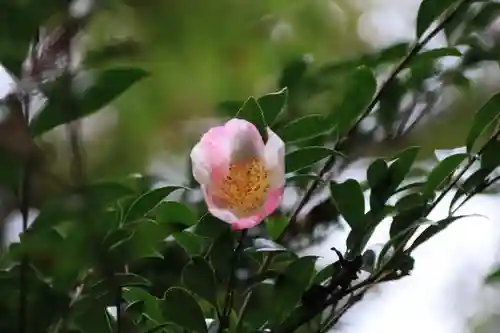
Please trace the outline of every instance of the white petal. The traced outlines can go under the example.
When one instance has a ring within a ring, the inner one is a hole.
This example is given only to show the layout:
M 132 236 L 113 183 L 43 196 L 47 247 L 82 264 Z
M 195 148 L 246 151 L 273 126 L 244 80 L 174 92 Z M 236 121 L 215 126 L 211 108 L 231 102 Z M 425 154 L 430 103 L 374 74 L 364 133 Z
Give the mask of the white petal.
M 228 136 L 228 139 L 231 145 L 231 162 L 236 163 L 240 161 L 245 161 L 250 158 L 263 156 L 264 152 L 264 143 L 256 127 L 251 123 L 245 120 L 235 118 L 227 122 L 224 127 Z
M 203 150 L 201 142 L 198 142 L 191 151 L 190 156 L 191 160 L 193 177 L 198 183 L 208 185 L 210 182 L 210 166 L 207 159 L 205 157 L 204 150 Z
M 271 186 L 272 188 L 276 188 L 284 186 L 285 182 L 285 144 L 280 137 L 275 134 L 269 127 L 267 130 L 268 136 L 268 140 L 265 146 L 264 155 L 266 167 L 269 173 Z

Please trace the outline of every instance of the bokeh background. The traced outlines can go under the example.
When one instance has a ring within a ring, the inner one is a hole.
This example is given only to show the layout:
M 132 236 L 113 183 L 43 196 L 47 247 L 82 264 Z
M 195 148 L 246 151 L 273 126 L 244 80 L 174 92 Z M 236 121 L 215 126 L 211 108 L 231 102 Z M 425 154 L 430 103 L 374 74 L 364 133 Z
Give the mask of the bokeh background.
M 209 0 L 111 0 L 94 13 L 87 29 L 78 39 L 85 61 L 97 68 L 120 64 L 138 66 L 150 71 L 152 75 L 134 86 L 106 109 L 83 120 L 83 132 L 87 169 L 92 178 L 116 177 L 138 172 L 149 172 L 177 184 L 189 181 L 188 151 L 205 130 L 236 109 L 237 101 L 279 90 L 286 79 L 291 92 L 290 109 L 295 115 L 327 113 L 336 107 L 342 97 L 350 70 L 335 70 L 335 65 L 413 41 L 419 0 Z M 471 217 L 451 227 L 416 252 L 416 265 L 412 276 L 379 287 L 349 313 L 337 328 L 338 332 L 418 332 L 455 333 L 464 332 L 495 333 L 500 324 L 500 295 L 494 286 L 484 286 L 483 279 L 499 260 L 500 246 L 499 196 L 494 192 L 470 201 L 462 210 L 467 213 L 478 213 L 486 217 Z M 434 150 L 462 146 L 474 112 L 488 96 L 500 89 L 500 75 L 497 56 L 493 51 L 462 73 L 469 84 L 444 86 L 443 81 L 428 80 L 420 92 L 425 101 L 407 101 L 415 110 L 431 104 L 431 112 L 409 131 L 395 135 L 384 126 L 384 120 L 372 116 L 362 124 L 371 135 L 360 136 L 351 149 L 355 163 L 340 169 L 336 177 L 363 179 L 368 159 L 391 154 L 408 145 L 423 145 L 422 164 L 425 169 L 433 160 Z M 333 246 L 343 249 L 346 232 L 343 220 L 323 230 L 321 240 L 303 246 L 303 253 L 321 254 L 325 263 L 335 259 L 329 250 Z M 68 149 L 63 128 L 42 137 L 44 148 L 51 153 L 51 167 L 63 176 L 67 174 Z M 493 20 L 479 35 L 490 50 L 500 41 L 500 24 Z M 18 236 L 20 223 L 17 213 L 6 210 L 5 239 L 9 243 Z M 388 239 L 388 222 L 381 225 L 371 242 L 374 247 Z M 450 39 L 442 33 L 431 41 L 427 48 L 443 47 Z M 442 69 L 455 68 L 457 61 L 452 57 L 443 57 L 438 65 Z M 0 84 L 3 95 L 12 88 L 12 80 L 4 73 Z M 293 206 L 298 192 L 288 191 L 283 206 Z M 80 0 L 75 6 L 75 11 L 85 11 L 94 4 Z M 305 216 L 321 203 L 321 194 L 304 211 Z M 434 211 L 436 219 L 446 214 L 446 201 Z M 310 237 L 316 230 L 304 228 L 298 231 Z

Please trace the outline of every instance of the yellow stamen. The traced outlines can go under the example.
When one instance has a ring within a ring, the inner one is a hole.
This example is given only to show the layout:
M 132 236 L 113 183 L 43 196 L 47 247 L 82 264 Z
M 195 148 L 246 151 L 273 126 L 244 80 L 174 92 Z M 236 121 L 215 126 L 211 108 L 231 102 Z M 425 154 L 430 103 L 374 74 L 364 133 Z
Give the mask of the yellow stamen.
M 268 173 L 262 160 L 254 158 L 243 163 L 231 164 L 227 175 L 223 181 L 217 187 L 215 194 L 220 203 L 239 217 L 246 217 L 255 214 L 264 204 L 266 200 L 269 187 Z

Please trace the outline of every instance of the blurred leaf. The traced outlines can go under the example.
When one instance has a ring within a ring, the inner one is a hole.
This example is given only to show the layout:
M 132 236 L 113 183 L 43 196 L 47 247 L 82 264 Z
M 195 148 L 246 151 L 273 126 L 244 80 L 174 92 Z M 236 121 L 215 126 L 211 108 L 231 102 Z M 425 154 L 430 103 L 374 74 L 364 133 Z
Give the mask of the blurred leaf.
M 342 154 L 332 149 L 324 147 L 314 146 L 299 149 L 286 154 L 285 159 L 285 167 L 286 173 L 297 171 L 305 168 L 330 156 L 335 154 L 342 155 Z
M 140 55 L 141 51 L 141 46 L 139 42 L 132 40 L 128 39 L 124 40 L 114 41 L 97 49 L 94 49 L 87 51 L 84 61 L 87 66 L 92 67 L 102 66 L 108 63 L 111 63 L 118 60 L 130 60 L 130 58 Z
M 422 189 L 423 195 L 427 197 L 434 195 L 434 192 L 441 189 L 449 178 L 450 178 L 463 161 L 468 157 L 468 154 L 456 154 L 447 157 L 443 160 L 436 166 L 432 170 L 427 177 L 426 183 Z
M 105 306 L 99 305 L 95 305 L 90 307 L 84 312 L 77 315 L 75 321 L 76 326 L 83 332 L 91 332 L 114 333 L 114 320 L 107 310 Z
M 469 131 L 466 142 L 467 149 L 470 153 L 474 145 L 480 136 L 486 132 L 490 125 L 491 125 L 497 120 L 500 115 L 500 92 L 490 98 L 476 113 L 474 117 L 472 126 Z
M 465 146 L 461 146 L 463 147 L 459 147 L 450 149 L 445 149 L 435 150 L 434 153 L 438 161 L 441 161 L 448 157 L 452 155 L 461 154 L 466 154 L 467 152 L 467 150 Z
M 322 115 L 313 115 L 307 115 L 301 118 L 296 119 L 281 127 L 276 130 L 277 135 L 286 143 L 291 143 L 309 139 L 325 134 L 331 129 L 330 125 Z
M 190 290 L 210 303 L 217 309 L 218 308 L 216 294 L 217 288 L 214 271 L 208 262 L 203 258 L 195 255 L 191 260 L 184 268 L 182 272 L 182 283 Z
M 181 203 L 173 201 L 167 201 L 162 203 L 155 209 L 156 217 L 156 221 L 161 224 L 163 223 L 174 224 L 182 224 L 188 227 L 195 225 L 197 223 L 197 219 L 196 215 L 192 209 L 185 205 Z
M 295 90 L 300 84 L 306 73 L 308 64 L 305 56 L 298 59 L 294 59 L 286 64 L 282 71 L 277 85 L 281 88 L 287 88 L 290 90 Z
M 456 48 L 452 47 L 444 47 L 442 48 L 438 48 L 424 51 L 415 56 L 409 65 L 412 67 L 422 62 L 427 63 L 425 62 L 433 61 L 439 58 L 451 56 L 454 57 L 459 57 L 463 54 Z
M 330 124 L 331 128 L 335 127 L 338 133 L 341 138 L 348 133 L 352 126 L 356 123 L 366 110 L 366 108 L 372 100 L 377 88 L 377 82 L 371 70 L 366 67 L 362 66 L 357 68 L 347 84 L 346 93 L 344 94 L 342 104 L 328 115 L 326 122 Z
M 416 26 L 416 30 L 417 38 L 420 38 L 433 22 L 437 19 L 456 1 L 454 0 L 423 0 L 418 10 Z
M 234 243 L 233 234 L 229 231 L 221 234 L 217 237 L 212 245 L 209 255 L 210 262 L 213 268 L 215 269 L 216 275 L 220 281 L 227 281 L 229 276 L 231 267 L 230 266 L 233 251 L 234 247 Z
M 265 143 L 268 137 L 266 128 L 267 126 L 262 109 L 261 108 L 257 101 L 254 97 L 250 97 L 243 105 L 236 115 L 235 118 L 243 119 L 248 121 L 255 125 L 264 141 Z
M 486 279 L 486 283 L 490 284 L 491 283 L 496 283 L 500 282 L 500 269 L 497 268 L 494 272 L 490 273 Z
M 307 256 L 298 259 L 288 265 L 282 275 L 278 278 L 274 287 L 274 299 L 273 306 L 275 313 L 272 321 L 275 325 L 280 324 L 298 303 L 301 299 L 303 292 L 308 288 L 314 273 L 314 268 L 317 257 Z
M 275 217 L 270 216 L 266 219 L 265 223 L 266 229 L 268 233 L 271 240 L 275 240 L 279 238 L 288 225 L 289 221 L 285 216 Z
M 278 91 L 261 96 L 258 98 L 258 102 L 263 112 L 264 118 L 267 124 L 271 127 L 273 126 L 280 115 L 285 109 L 288 97 L 288 90 L 286 87 Z
M 184 289 L 178 287 L 174 287 L 167 290 L 161 303 L 161 307 L 164 319 L 192 332 L 207 333 L 207 329 L 202 311 L 195 299 Z
M 365 209 L 364 196 L 361 187 L 357 181 L 353 179 L 349 179 L 342 183 L 330 182 L 330 191 L 335 205 L 341 214 L 352 229 L 357 229 L 362 228 L 364 223 L 366 223 L 365 215 Z
M 201 255 L 205 248 L 206 244 L 206 240 L 202 237 L 195 234 L 186 230 L 184 231 L 173 234 L 173 236 L 180 246 L 185 250 L 188 255 L 193 256 Z
M 492 171 L 488 169 L 481 169 L 483 168 L 477 170 L 464 181 L 457 189 L 449 205 L 450 212 L 453 210 L 456 203 L 459 199 L 465 195 L 469 195 L 485 189 L 487 186 L 487 177 Z M 461 205 L 464 203 L 462 201 Z
M 230 231 L 230 225 L 227 223 L 220 220 L 212 215 L 208 213 L 202 217 L 196 225 L 194 232 L 198 235 L 207 238 L 215 239 L 219 237 L 222 233 Z
M 286 248 L 270 240 L 262 238 L 257 238 L 252 241 L 252 243 L 253 243 L 251 247 L 246 248 L 245 251 L 252 252 L 277 252 L 288 251 Z
M 387 190 L 390 185 L 389 170 L 387 164 L 384 160 L 379 158 L 371 163 L 367 170 L 367 180 L 369 185 L 371 189 L 370 198 L 370 208 L 374 211 L 378 212 L 382 210 L 387 200 L 391 195 L 390 191 Z
M 395 237 L 400 234 L 402 230 L 406 230 L 408 226 L 412 224 L 413 221 L 417 221 L 421 220 L 424 216 L 426 212 L 427 206 L 427 198 L 419 193 L 412 193 L 408 195 L 403 197 L 398 201 L 396 205 L 396 209 L 398 213 L 393 219 L 391 224 L 389 233 L 391 239 Z M 409 237 L 416 229 L 408 229 L 406 235 Z M 408 239 L 404 238 L 399 239 L 404 242 L 408 241 Z M 400 245 L 399 243 L 394 245 Z
M 339 263 L 335 262 L 328 265 L 319 271 L 314 278 L 313 281 L 314 284 L 321 284 L 326 281 L 330 278 L 334 276 L 340 270 Z
M 40 135 L 60 125 L 69 123 L 73 121 L 89 115 L 98 111 L 111 102 L 134 84 L 148 75 L 144 70 L 137 68 L 117 68 L 106 70 L 98 74 L 97 78 L 91 87 L 84 92 L 75 102 L 78 107 L 74 110 L 67 110 L 61 103 L 60 93 L 64 93 L 60 85 L 48 97 L 48 101 L 44 108 L 37 114 L 30 124 L 30 132 L 35 137 Z M 68 84 L 68 82 L 63 82 L 62 85 Z
M 122 294 L 124 299 L 129 303 L 133 303 L 139 301 L 143 302 L 144 305 L 143 312 L 144 315 L 147 320 L 146 326 L 148 329 L 152 329 L 164 321 L 160 308 L 160 303 L 163 302 L 143 289 L 135 287 L 127 287 L 123 289 Z
M 404 180 L 410 171 L 413 164 L 418 154 L 420 147 L 409 147 L 398 153 L 394 156 L 395 161 L 389 166 L 389 172 L 391 176 L 391 191 L 394 192 Z
M 125 223 L 131 222 L 141 218 L 147 214 L 153 209 L 160 204 L 162 200 L 173 192 L 180 189 L 189 190 L 188 188 L 181 186 L 165 186 L 153 190 L 144 194 L 139 197 L 133 202 L 125 215 L 124 220 Z
M 466 217 L 470 217 L 470 215 L 460 215 L 458 216 L 451 216 L 441 220 L 430 226 L 425 229 L 415 240 L 409 248 L 408 251 L 410 253 L 417 247 L 425 242 L 443 230 L 454 222 L 458 220 Z

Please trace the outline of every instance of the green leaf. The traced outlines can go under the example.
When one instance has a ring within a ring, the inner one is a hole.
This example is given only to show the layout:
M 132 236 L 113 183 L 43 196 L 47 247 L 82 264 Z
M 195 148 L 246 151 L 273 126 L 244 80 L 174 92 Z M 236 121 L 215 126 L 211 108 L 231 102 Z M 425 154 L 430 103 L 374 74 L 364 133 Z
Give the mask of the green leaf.
M 35 137 L 40 135 L 56 127 L 95 113 L 111 102 L 134 84 L 148 75 L 147 71 L 137 68 L 128 68 L 124 67 L 105 70 L 97 75 L 96 79 L 92 86 L 88 89 L 80 96 L 78 96 L 74 102 L 78 107 L 74 110 L 68 110 L 61 104 L 60 89 L 56 89 L 48 97 L 48 101 L 45 106 L 31 122 L 30 127 L 31 134 Z M 62 82 L 62 85 L 70 84 L 70 82 Z
M 371 190 L 370 195 L 370 206 L 371 210 L 377 213 L 382 211 L 388 198 L 392 195 L 390 187 L 391 183 L 390 177 L 389 168 L 386 162 L 382 159 L 377 159 L 371 163 L 367 170 L 367 181 Z
M 497 93 L 488 100 L 476 113 L 473 120 L 472 126 L 469 131 L 466 142 L 467 151 L 471 152 L 473 147 L 476 142 L 500 116 L 500 93 Z
M 342 183 L 337 183 L 332 181 L 330 184 L 330 191 L 335 205 L 341 214 L 352 229 L 361 229 L 366 222 L 365 215 L 365 205 L 363 192 L 358 182 L 353 179 L 349 179 Z
M 192 209 L 185 205 L 181 203 L 172 201 L 162 202 L 155 210 L 156 216 L 156 221 L 161 224 L 163 223 L 172 224 L 181 224 L 187 227 L 195 225 L 198 221 L 196 215 Z
M 307 115 L 301 118 L 296 119 L 281 127 L 275 130 L 277 134 L 285 143 L 292 143 L 310 139 L 327 133 L 331 128 L 330 124 L 326 120 L 324 116 L 312 114 L 313 115 Z
M 478 192 L 485 189 L 488 184 L 487 178 L 491 171 L 490 169 L 486 169 L 480 168 L 471 175 L 459 186 L 452 199 L 449 205 L 450 213 L 454 208 L 456 203 L 459 199 L 465 195 L 470 195 Z M 460 205 L 462 205 L 466 202 L 463 200 Z
M 210 262 L 213 268 L 215 269 L 216 275 L 220 281 L 226 281 L 229 277 L 231 268 L 230 265 L 233 251 L 234 247 L 234 242 L 233 235 L 230 230 L 223 233 L 213 242 L 209 255 Z
M 417 38 L 420 38 L 423 34 L 430 26 L 433 22 L 439 18 L 456 0 L 423 0 L 419 8 L 417 16 L 416 30 Z
M 206 239 L 189 231 L 187 230 L 173 234 L 173 236 L 180 246 L 185 250 L 188 255 L 192 256 L 196 256 L 202 254 L 205 248 L 207 243 Z
M 258 98 L 258 102 L 263 112 L 264 118 L 267 124 L 271 126 L 275 124 L 276 121 L 280 115 L 285 109 L 288 97 L 288 89 L 285 87 L 279 91 L 267 94 L 262 96 Z
M 377 89 L 377 82 L 371 70 L 365 66 L 361 66 L 356 69 L 352 77 L 347 84 L 346 92 L 339 108 L 328 115 L 326 122 L 330 124 L 331 127 L 336 127 L 338 133 L 341 138 L 346 135 L 363 114 L 370 103 Z
M 451 216 L 441 220 L 432 225 L 428 227 L 417 237 L 408 250 L 409 253 L 413 251 L 417 247 L 425 242 L 443 230 L 454 222 L 458 220 L 466 217 L 470 217 L 472 215 L 460 215 L 458 216 Z
M 160 307 L 162 300 L 160 300 L 143 289 L 135 287 L 127 287 L 123 289 L 122 294 L 124 299 L 130 304 L 139 301 L 143 302 L 143 314 L 146 319 L 146 329 L 152 329 L 156 327 L 160 324 L 164 322 L 162 314 Z
M 235 118 L 243 119 L 248 121 L 255 125 L 259 132 L 265 143 L 268 137 L 267 132 L 267 126 L 262 109 L 257 101 L 254 97 L 250 97 L 243 105 L 236 115 Z
M 285 167 L 286 173 L 288 173 L 301 170 L 334 154 L 341 155 L 340 153 L 332 149 L 324 147 L 314 146 L 299 149 L 285 155 Z
M 281 217 L 268 217 L 265 222 L 266 229 L 272 241 L 278 239 L 283 232 L 286 228 L 289 222 L 289 219 L 284 216 L 279 216 Z
M 389 167 L 389 171 L 391 179 L 391 184 L 390 188 L 393 193 L 404 180 L 410 171 L 413 164 L 418 154 L 420 147 L 410 147 L 396 154 L 394 158 L 395 160 Z
M 456 154 L 447 157 L 443 160 L 432 170 L 428 176 L 425 184 L 422 190 L 423 195 L 427 197 L 434 195 L 434 191 L 441 189 L 448 179 L 452 176 L 455 171 L 459 166 L 468 156 L 468 154 Z
M 173 323 L 180 327 L 188 330 L 192 332 L 207 333 L 207 329 L 201 308 L 191 294 L 182 288 L 177 287 L 173 287 L 167 290 L 161 303 L 161 307 L 164 319 L 168 322 Z
M 286 248 L 270 240 L 262 238 L 257 238 L 255 239 L 254 239 L 252 243 L 253 243 L 251 247 L 245 249 L 245 251 L 250 252 L 281 252 L 288 251 Z
M 319 285 L 326 281 L 332 277 L 340 271 L 339 262 L 335 262 L 328 265 L 319 271 L 316 275 L 313 280 L 313 284 L 317 284 Z
M 147 214 L 153 209 L 160 204 L 162 200 L 173 192 L 177 190 L 182 189 L 189 190 L 188 188 L 181 186 L 167 186 L 158 188 L 144 194 L 139 197 L 133 202 L 125 215 L 124 222 L 126 223 L 134 221 L 143 217 Z
M 312 279 L 314 272 L 314 268 L 317 257 L 309 256 L 298 258 L 288 265 L 282 275 L 278 278 L 274 287 L 274 297 L 273 306 L 275 314 L 274 315 L 271 322 L 275 324 L 280 324 L 300 301 L 303 293 L 308 287 Z
M 460 57 L 462 56 L 461 52 L 457 49 L 453 47 L 445 47 L 439 48 L 424 51 L 415 56 L 411 62 L 409 67 L 418 66 L 421 62 L 425 63 L 426 62 L 433 61 L 439 58 L 446 57 Z
M 491 283 L 496 283 L 500 282 L 500 269 L 497 268 L 494 272 L 490 273 L 486 279 L 486 283 L 490 284 Z
M 230 225 L 227 223 L 222 221 L 208 213 L 202 217 L 196 225 L 194 232 L 198 235 L 207 238 L 216 239 L 222 234 L 230 231 Z
M 217 309 L 218 308 L 216 294 L 217 288 L 215 274 L 211 266 L 204 258 L 195 255 L 191 260 L 184 268 L 182 272 L 182 283 L 190 290 L 210 303 Z

